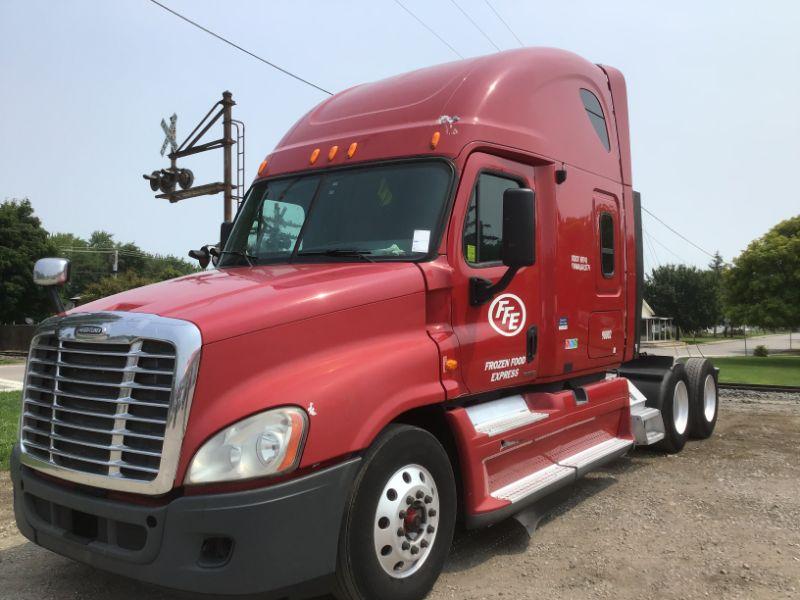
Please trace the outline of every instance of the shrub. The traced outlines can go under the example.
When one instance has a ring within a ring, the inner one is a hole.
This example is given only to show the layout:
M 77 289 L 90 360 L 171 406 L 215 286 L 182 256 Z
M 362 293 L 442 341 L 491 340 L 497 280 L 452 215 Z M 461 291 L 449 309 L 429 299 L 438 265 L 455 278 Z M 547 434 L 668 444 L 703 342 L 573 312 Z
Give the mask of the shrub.
M 757 357 L 767 357 L 768 355 L 768 351 L 766 346 L 762 345 L 757 345 L 754 350 L 753 355 Z

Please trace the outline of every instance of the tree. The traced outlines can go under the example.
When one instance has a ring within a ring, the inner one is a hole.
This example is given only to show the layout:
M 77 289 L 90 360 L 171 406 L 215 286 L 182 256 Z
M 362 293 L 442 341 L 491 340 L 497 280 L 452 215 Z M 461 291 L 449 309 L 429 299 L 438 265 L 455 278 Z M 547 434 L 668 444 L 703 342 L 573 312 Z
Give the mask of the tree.
M 752 242 L 733 262 L 733 266 L 724 274 L 723 281 L 725 311 L 731 320 L 737 323 L 769 328 L 795 328 L 800 326 L 800 215 L 779 223 L 763 236 Z
M 0 204 L 0 230 L 3 234 L 0 238 L 0 323 L 23 323 L 27 317 L 38 321 L 52 312 L 44 291 L 33 283 L 32 276 L 33 265 L 37 259 L 55 254 L 54 247 L 40 221 L 35 215 L 29 199 L 9 199 Z
M 82 304 L 100 297 L 101 290 L 108 290 L 107 295 L 120 292 L 126 289 L 188 274 L 199 270 L 197 266 L 185 260 L 172 256 L 163 256 L 145 252 L 134 243 L 121 243 L 114 241 L 113 234 L 103 231 L 94 231 L 87 241 L 71 234 L 58 233 L 52 236 L 61 256 L 68 257 L 72 262 L 71 279 L 64 292 L 65 297 L 77 299 L 77 303 Z M 117 261 L 117 284 L 109 282 L 105 279 L 113 279 L 113 265 L 116 255 Z M 127 282 L 128 288 L 121 287 Z M 132 277 L 122 277 L 128 273 Z
M 709 281 L 714 285 L 714 300 L 713 305 L 709 307 L 710 311 L 713 316 L 713 322 L 714 334 L 716 337 L 717 329 L 717 325 L 721 323 L 723 319 L 722 277 L 726 267 L 723 258 L 717 250 L 708 266 L 710 273 Z
M 716 316 L 714 307 L 716 300 L 716 295 L 712 271 L 705 271 L 683 265 L 663 265 L 653 270 L 650 276 L 646 279 L 644 293 L 648 302 L 658 315 L 672 317 L 679 330 L 695 332 L 716 324 Z
M 80 298 L 80 304 L 84 304 L 102 298 L 116 294 L 127 290 L 156 282 L 157 280 L 145 278 L 132 271 L 128 271 L 116 277 L 106 277 L 90 284 L 83 291 Z

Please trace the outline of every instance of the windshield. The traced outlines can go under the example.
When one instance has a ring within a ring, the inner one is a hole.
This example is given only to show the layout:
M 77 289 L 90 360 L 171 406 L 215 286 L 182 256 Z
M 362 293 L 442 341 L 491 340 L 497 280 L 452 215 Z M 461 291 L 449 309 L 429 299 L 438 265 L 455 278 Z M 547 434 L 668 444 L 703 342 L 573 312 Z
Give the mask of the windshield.
M 220 267 L 317 259 L 322 256 L 330 259 L 361 260 L 403 260 L 421 258 L 428 253 L 443 214 L 452 171 L 443 160 L 367 167 L 290 177 L 255 183 L 249 192 L 219 263 Z

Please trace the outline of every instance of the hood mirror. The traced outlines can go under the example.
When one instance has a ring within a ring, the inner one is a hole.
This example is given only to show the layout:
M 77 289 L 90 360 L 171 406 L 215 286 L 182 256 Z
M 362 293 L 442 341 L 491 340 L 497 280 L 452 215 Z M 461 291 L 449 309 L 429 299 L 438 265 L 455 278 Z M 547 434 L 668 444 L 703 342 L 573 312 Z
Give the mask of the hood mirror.
M 33 271 L 33 280 L 36 284 L 46 288 L 57 313 L 62 313 L 66 310 L 60 295 L 58 288 L 64 285 L 69 281 L 70 275 L 70 261 L 62 258 L 57 258 L 50 257 L 40 259 L 35 263 Z
M 70 261 L 62 258 L 42 258 L 35 263 L 33 271 L 33 279 L 36 284 L 42 286 L 63 286 L 69 281 L 70 271 Z

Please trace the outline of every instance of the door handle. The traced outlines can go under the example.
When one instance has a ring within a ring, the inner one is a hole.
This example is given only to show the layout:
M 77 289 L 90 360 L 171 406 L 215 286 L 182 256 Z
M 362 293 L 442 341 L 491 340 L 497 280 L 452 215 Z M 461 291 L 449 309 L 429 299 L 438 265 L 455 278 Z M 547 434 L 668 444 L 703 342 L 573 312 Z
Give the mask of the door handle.
M 538 330 L 537 326 L 531 326 L 527 332 L 527 353 L 526 357 L 528 363 L 532 362 L 536 354 L 538 347 Z

